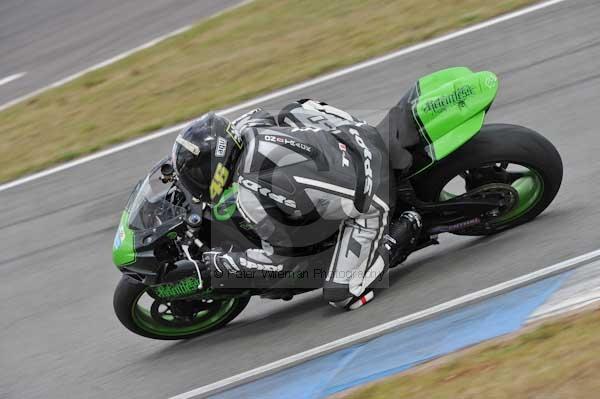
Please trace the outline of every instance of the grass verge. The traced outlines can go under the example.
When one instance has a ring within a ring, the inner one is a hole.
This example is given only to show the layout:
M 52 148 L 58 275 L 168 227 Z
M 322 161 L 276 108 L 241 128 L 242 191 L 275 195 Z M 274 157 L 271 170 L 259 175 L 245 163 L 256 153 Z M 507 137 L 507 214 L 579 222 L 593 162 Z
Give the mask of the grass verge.
M 560 399 L 597 398 L 600 391 L 600 311 L 596 309 L 553 321 L 511 338 L 479 345 L 453 357 L 449 362 L 442 359 L 441 364 L 425 366 L 418 370 L 390 378 L 339 396 L 348 399 L 410 398 L 414 399 L 459 398 L 463 399 L 488 398 L 500 399 L 529 398 Z
M 66 85 L 49 91 L 0 113 L 0 181 L 5 181 L 175 123 L 193 118 L 211 109 L 220 108 L 389 51 L 516 9 L 535 0 L 454 0 L 405 0 L 401 1 L 381 0 L 302 0 L 256 1 L 201 23 L 191 30 L 131 56 L 117 63 L 90 73 Z

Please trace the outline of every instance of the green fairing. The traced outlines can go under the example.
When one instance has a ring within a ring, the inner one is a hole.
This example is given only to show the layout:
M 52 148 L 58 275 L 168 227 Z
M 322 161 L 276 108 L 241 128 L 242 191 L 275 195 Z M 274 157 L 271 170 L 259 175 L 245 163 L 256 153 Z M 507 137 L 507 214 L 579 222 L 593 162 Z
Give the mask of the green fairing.
M 166 299 L 178 298 L 188 296 L 196 292 L 200 284 L 199 279 L 195 277 L 190 277 L 180 281 L 176 283 L 171 283 L 163 284 L 153 287 L 154 292 L 159 298 Z
M 433 161 L 440 160 L 454 151 L 475 135 L 482 127 L 486 111 L 494 100 L 498 89 L 498 79 L 492 72 L 473 73 L 470 69 L 463 67 L 457 67 L 436 72 L 420 79 L 417 84 L 419 97 L 413 107 L 413 113 L 423 136 L 429 144 L 426 149 Z
M 136 259 L 136 254 L 134 244 L 134 235 L 128 224 L 129 215 L 126 210 L 122 215 L 118 229 L 114 240 L 113 249 L 113 263 L 118 267 L 120 267 L 134 263 Z
M 219 201 L 213 208 L 213 214 L 216 220 L 221 221 L 227 221 L 235 214 L 236 210 L 236 203 L 238 188 L 238 184 L 234 183 L 231 187 L 224 191 Z

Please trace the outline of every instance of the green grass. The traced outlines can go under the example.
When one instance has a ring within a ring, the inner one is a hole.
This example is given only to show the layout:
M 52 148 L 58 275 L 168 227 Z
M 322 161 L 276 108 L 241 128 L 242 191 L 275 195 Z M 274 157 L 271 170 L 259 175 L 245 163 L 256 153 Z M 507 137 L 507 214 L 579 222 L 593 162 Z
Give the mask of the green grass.
M 327 1 L 305 0 L 256 1 L 198 24 L 193 29 L 109 66 L 90 73 L 64 86 L 49 91 L 0 113 L 0 181 L 5 181 L 96 150 L 197 116 L 211 109 L 221 108 L 285 86 L 491 17 L 521 7 L 533 0 L 454 0 L 401 0 L 333 0 Z
M 424 399 L 449 398 L 472 399 L 488 398 L 501 399 L 532 398 L 557 399 L 600 398 L 600 310 L 594 310 L 548 323 L 510 339 L 483 344 L 456 355 L 450 360 L 441 359 L 416 371 L 398 375 L 339 396 L 346 399 L 376 399 L 399 398 Z

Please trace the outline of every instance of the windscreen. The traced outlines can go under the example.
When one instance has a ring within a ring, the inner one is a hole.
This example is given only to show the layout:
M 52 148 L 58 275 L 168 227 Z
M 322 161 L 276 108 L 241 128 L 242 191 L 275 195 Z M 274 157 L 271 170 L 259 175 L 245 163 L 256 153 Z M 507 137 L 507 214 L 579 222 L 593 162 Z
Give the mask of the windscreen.
M 171 183 L 164 184 L 161 178 L 160 166 L 164 161 L 159 163 L 145 179 L 140 182 L 132 194 L 127 207 L 129 214 L 129 227 L 134 230 L 141 230 L 152 229 L 186 214 L 185 208 L 173 204 L 169 199 L 173 190 L 176 190 Z

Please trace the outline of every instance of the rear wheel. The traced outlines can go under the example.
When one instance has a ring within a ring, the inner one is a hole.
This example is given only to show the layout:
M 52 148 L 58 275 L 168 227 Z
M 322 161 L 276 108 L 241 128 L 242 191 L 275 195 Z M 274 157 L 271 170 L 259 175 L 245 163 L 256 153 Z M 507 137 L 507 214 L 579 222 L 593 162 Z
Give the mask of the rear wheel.
M 123 325 L 131 331 L 139 335 L 155 339 L 170 340 L 185 339 L 195 337 L 223 327 L 237 316 L 245 308 L 249 301 L 250 297 L 234 297 L 223 299 L 197 299 L 189 300 L 183 299 L 170 302 L 160 302 L 148 294 L 148 286 L 129 276 L 123 275 L 115 290 L 113 301 L 115 313 Z
M 418 196 L 425 201 L 444 201 L 480 186 L 492 183 L 509 184 L 519 193 L 518 202 L 510 212 L 496 218 L 487 219 L 485 223 L 454 233 L 465 235 L 489 235 L 532 220 L 547 208 L 555 197 L 561 185 L 563 173 L 562 161 L 556 149 L 547 139 L 530 129 L 521 126 L 502 124 L 485 125 L 479 133 L 462 147 L 436 164 L 431 169 L 416 177 L 413 182 Z

